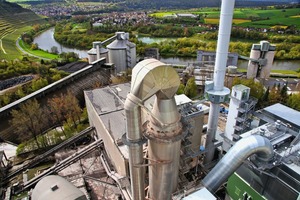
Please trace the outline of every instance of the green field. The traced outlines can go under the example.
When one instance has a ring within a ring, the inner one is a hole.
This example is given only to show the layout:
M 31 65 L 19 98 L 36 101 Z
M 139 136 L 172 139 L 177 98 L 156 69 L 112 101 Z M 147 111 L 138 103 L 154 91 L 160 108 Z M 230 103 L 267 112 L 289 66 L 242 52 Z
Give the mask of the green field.
M 23 40 L 19 40 L 19 43 L 20 47 L 28 53 L 36 57 L 38 57 L 42 59 L 57 59 L 59 58 L 58 55 L 49 53 L 42 50 L 34 50 L 30 49 L 30 46 L 22 41 Z
M 300 8 L 284 9 L 280 9 L 270 8 L 266 10 L 251 8 L 235 8 L 233 16 L 234 20 L 246 20 L 242 23 L 234 23 L 239 25 L 238 26 L 262 27 L 266 28 L 271 27 L 278 25 L 284 25 L 288 26 L 295 25 L 300 30 Z M 216 21 L 211 19 L 219 19 L 220 15 L 219 9 L 214 8 L 205 8 L 198 10 L 180 10 L 161 12 L 156 12 L 151 14 L 152 17 L 162 18 L 167 16 L 174 15 L 177 13 L 191 13 L 197 15 L 201 15 L 204 19 L 208 19 L 207 22 L 208 23 L 212 22 L 212 24 L 216 24 Z

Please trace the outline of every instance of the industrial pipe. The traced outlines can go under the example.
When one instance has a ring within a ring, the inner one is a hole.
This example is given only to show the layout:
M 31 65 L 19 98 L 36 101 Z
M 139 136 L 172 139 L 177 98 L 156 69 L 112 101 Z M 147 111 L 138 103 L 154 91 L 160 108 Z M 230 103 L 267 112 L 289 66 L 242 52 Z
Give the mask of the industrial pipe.
M 213 160 L 214 152 L 214 144 L 219 114 L 220 103 L 224 102 L 226 99 L 225 97 L 229 95 L 230 91 L 229 89 L 224 87 L 224 81 L 225 77 L 228 52 L 230 37 L 232 22 L 233 12 L 235 0 L 223 0 L 221 5 L 220 22 L 219 27 L 217 47 L 216 54 L 216 61 L 214 70 L 213 85 L 214 83 L 213 90 L 207 92 L 210 97 L 209 100 L 211 101 L 210 106 L 209 118 L 208 122 L 207 131 L 206 148 L 210 149 L 207 153 L 205 159 L 205 164 L 209 163 Z
M 155 59 L 149 59 L 142 61 L 135 66 L 132 71 L 131 90 L 127 97 L 124 106 L 126 115 L 127 131 L 126 135 L 129 151 L 129 162 L 131 185 L 131 191 L 133 200 L 145 200 L 145 186 L 144 188 L 145 181 L 143 163 L 144 162 L 143 155 L 143 142 L 141 118 L 141 105 L 149 98 L 156 94 L 157 98 L 166 100 L 173 99 L 176 92 L 179 86 L 180 82 L 177 72 L 171 67 Z M 178 168 L 173 170 L 179 170 Z
M 182 125 L 180 121 L 181 116 L 178 111 L 174 97 L 171 99 L 164 99 L 156 98 L 155 102 L 153 106 L 152 114 L 147 129 L 146 136 L 149 140 L 148 141 L 148 149 L 149 161 L 151 165 L 149 167 L 149 191 L 150 199 L 157 200 L 163 199 L 168 200 L 172 199 L 172 193 L 176 191 L 177 188 L 179 169 L 180 151 L 182 135 Z
M 253 154 L 256 154 L 259 160 L 268 161 L 273 157 L 273 147 L 270 141 L 266 138 L 259 135 L 252 135 L 239 140 L 228 152 L 218 163 L 207 175 L 202 181 L 202 184 L 212 193 L 216 191 L 229 177 L 243 162 L 246 159 Z

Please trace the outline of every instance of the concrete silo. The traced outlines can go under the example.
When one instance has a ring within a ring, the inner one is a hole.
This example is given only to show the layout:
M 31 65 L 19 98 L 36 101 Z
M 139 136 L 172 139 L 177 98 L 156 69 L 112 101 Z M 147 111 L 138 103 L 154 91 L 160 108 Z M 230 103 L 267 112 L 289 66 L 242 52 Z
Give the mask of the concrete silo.
M 59 200 L 87 200 L 86 196 L 85 195 L 80 189 L 76 188 L 73 184 L 69 182 L 65 179 L 59 176 L 55 175 L 51 175 L 43 178 L 39 181 L 33 190 L 31 198 L 33 199 L 31 200 L 54 200 L 52 199 Z
M 106 58 L 106 62 L 108 62 L 108 50 L 102 47 L 102 43 L 99 41 L 95 41 L 97 42 L 93 42 L 93 48 L 88 51 L 88 56 L 89 64 L 91 64 L 97 60 L 101 58 Z
M 115 40 L 107 46 L 109 58 L 108 62 L 113 63 L 115 64 L 116 70 L 117 73 L 122 71 L 126 71 L 128 68 L 132 68 L 135 66 L 136 62 L 136 45 L 133 43 L 129 42 L 129 34 L 124 32 L 117 32 L 116 35 L 116 40 Z
M 262 78 L 269 78 L 271 69 L 272 67 L 275 54 L 275 45 L 271 45 L 268 41 L 260 41 L 260 44 L 253 44 L 251 50 L 250 57 L 247 70 L 247 79 L 259 77 Z

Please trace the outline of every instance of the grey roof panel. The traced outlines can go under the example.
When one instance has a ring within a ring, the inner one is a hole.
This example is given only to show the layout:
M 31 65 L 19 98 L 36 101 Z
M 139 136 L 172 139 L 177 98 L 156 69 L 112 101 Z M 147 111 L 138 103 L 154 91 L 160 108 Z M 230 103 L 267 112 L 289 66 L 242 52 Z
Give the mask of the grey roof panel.
M 278 103 L 271 106 L 264 108 L 263 110 L 273 115 L 277 116 L 277 117 L 287 121 L 297 126 L 300 126 L 300 112 L 279 103 Z
M 89 91 L 85 91 L 86 95 L 92 103 L 94 108 L 101 119 L 105 126 L 109 131 L 115 140 L 119 140 L 124 133 L 125 133 L 126 129 L 125 113 L 124 109 L 124 105 L 127 95 L 130 91 L 130 83 L 123 83 L 125 84 L 120 84 L 112 86 L 108 86 L 103 88 L 100 88 Z

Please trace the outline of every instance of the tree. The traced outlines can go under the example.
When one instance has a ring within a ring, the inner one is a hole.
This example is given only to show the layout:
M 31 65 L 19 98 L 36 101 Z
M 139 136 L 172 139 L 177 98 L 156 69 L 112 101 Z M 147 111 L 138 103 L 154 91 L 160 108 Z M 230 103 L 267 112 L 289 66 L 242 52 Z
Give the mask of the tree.
M 262 100 L 261 99 L 264 93 L 264 86 L 259 82 L 255 81 L 252 79 L 243 79 L 235 78 L 233 82 L 233 86 L 238 84 L 242 84 L 250 88 L 250 96 L 257 98 L 258 100 Z
M 66 110 L 66 114 L 67 118 L 71 120 L 72 121 L 75 128 L 77 127 L 77 123 L 79 123 L 80 122 L 81 110 L 77 99 L 69 90 L 66 96 L 65 95 L 65 100 L 67 109 Z
M 292 94 L 288 97 L 287 101 L 287 105 L 292 108 L 297 110 L 300 111 L 300 93 L 295 93 L 297 94 Z
M 179 87 L 176 93 L 177 95 L 184 94 L 185 85 L 181 83 L 179 86 Z
M 38 48 L 38 44 L 37 43 L 33 43 L 31 46 L 31 50 L 37 50 Z
M 46 112 L 40 108 L 40 105 L 35 98 L 34 100 L 29 100 L 25 103 L 20 105 L 20 109 L 18 110 L 15 109 L 11 111 L 12 119 L 10 122 L 17 132 L 21 134 L 23 139 L 27 139 L 34 138 L 35 141 L 38 148 L 40 148 L 40 144 L 38 140 L 38 135 L 42 133 L 44 125 L 48 122 L 47 121 Z M 30 133 L 31 137 L 27 134 Z
M 63 125 L 63 123 L 67 123 L 70 121 L 72 122 L 75 128 L 77 127 L 77 123 L 80 121 L 81 111 L 78 101 L 74 95 L 70 92 L 68 91 L 66 95 L 60 94 L 60 96 L 56 96 L 52 98 L 48 101 L 49 110 L 51 114 L 53 122 L 58 125 Z
M 52 46 L 51 49 L 51 53 L 58 54 L 59 52 L 57 47 L 56 46 Z
M 285 85 L 281 88 L 280 93 L 281 98 L 281 102 L 284 103 L 287 101 L 287 97 L 288 93 L 287 95 L 288 88 L 287 90 L 287 84 L 283 84 Z
M 195 77 L 190 77 L 192 78 L 188 79 L 187 84 L 186 84 L 184 92 L 186 96 L 187 95 L 189 98 L 193 98 L 196 97 L 198 93 L 197 88 L 197 86 L 195 82 Z
M 272 105 L 276 103 L 280 102 L 281 98 L 279 90 L 278 91 L 276 87 L 273 87 L 270 92 L 268 101 L 269 105 Z

